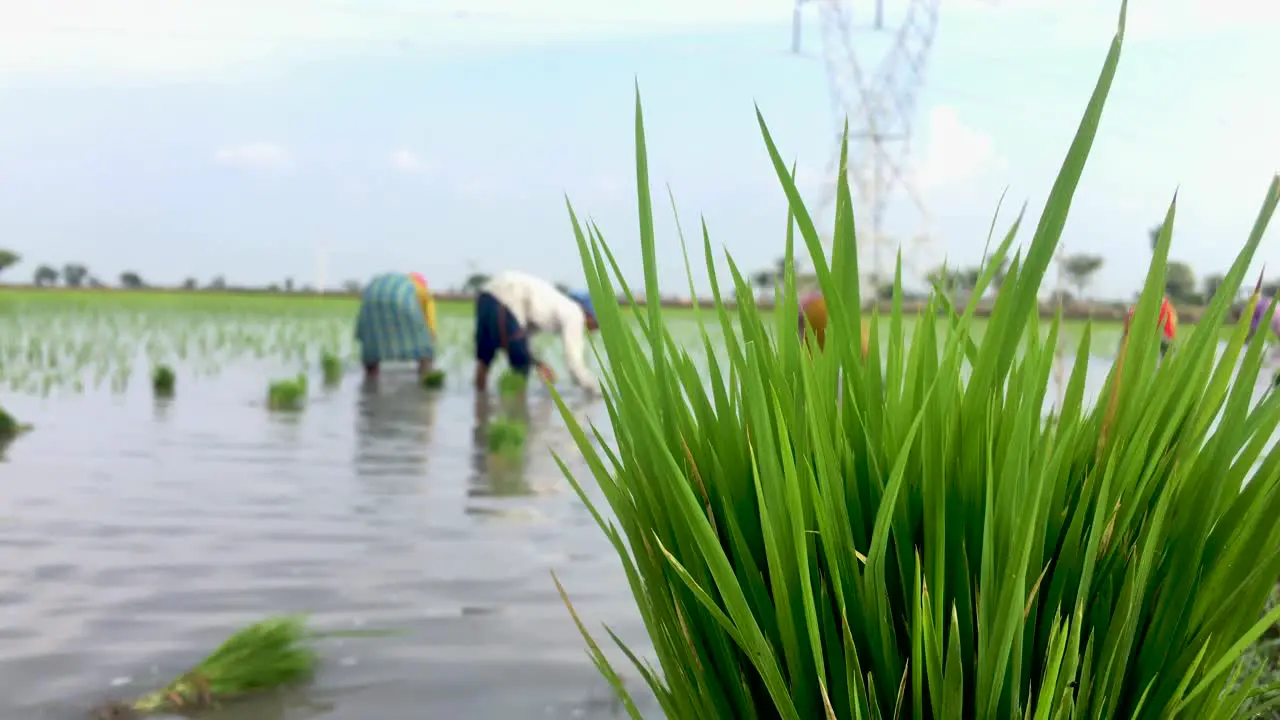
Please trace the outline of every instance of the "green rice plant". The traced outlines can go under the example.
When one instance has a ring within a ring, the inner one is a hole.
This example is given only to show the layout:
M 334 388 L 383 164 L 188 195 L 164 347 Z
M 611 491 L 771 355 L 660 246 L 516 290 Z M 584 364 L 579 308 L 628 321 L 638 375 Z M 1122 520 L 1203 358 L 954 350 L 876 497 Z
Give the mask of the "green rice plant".
M 326 351 L 321 358 L 321 366 L 324 384 L 328 386 L 338 385 L 341 382 L 343 374 L 343 363 L 340 357 L 336 354 Z
M 498 387 L 500 396 L 508 398 L 522 395 L 527 391 L 528 380 L 527 376 L 513 371 L 507 370 L 499 377 Z
M 519 453 L 523 448 L 527 435 L 527 427 L 524 423 L 514 419 L 497 417 L 490 420 L 487 430 L 487 444 L 490 452 L 495 454 L 508 455 Z
M 308 379 L 304 373 L 299 373 L 295 378 L 278 380 L 271 383 L 268 389 L 268 408 L 274 410 L 299 410 L 305 402 L 308 390 Z
M 1121 54 L 1124 7 L 1117 33 L 1093 95 L 1028 246 L 1014 253 L 984 333 L 973 332 L 977 302 L 1010 252 L 1022 216 L 996 246 L 966 307 L 956 308 L 936 290 L 928 307 L 946 321 L 918 324 L 909 346 L 905 341 L 900 262 L 889 317 L 863 313 L 850 188 L 841 172 L 830 261 L 793 178 L 758 112 L 765 144 L 789 204 L 783 308 L 767 320 L 749 301 L 730 309 L 723 297 L 752 295 L 731 257 L 732 288 L 722 288 L 709 235 L 703 230 L 704 254 L 717 308 L 698 314 L 705 346 L 716 327 L 723 333 L 727 361 L 707 352 L 710 372 L 704 376 L 655 303 L 642 308 L 608 302 L 618 291 L 633 296 L 600 232 L 569 209 L 600 326 L 607 406 L 616 442 L 582 426 L 554 389 L 552 394 L 611 512 L 607 517 L 563 462 L 561 468 L 619 554 L 661 669 L 622 648 L 670 720 L 717 718 L 1032 718 L 1230 718 L 1256 712 L 1257 673 L 1244 671 L 1240 656 L 1280 615 L 1263 609 L 1280 573 L 1280 448 L 1271 445 L 1280 421 L 1280 396 L 1253 397 L 1263 356 L 1259 343 L 1245 348 L 1246 324 L 1237 324 L 1217 359 L 1220 327 L 1280 199 L 1280 177 L 1273 180 L 1249 237 L 1199 324 L 1161 362 L 1156 329 L 1176 206 L 1169 207 L 1125 349 L 1112 368 L 1096 406 L 1084 398 L 1092 329 L 1087 325 L 1054 423 L 1043 418 L 1058 343 L 1060 316 L 1042 334 L 1036 299 L 1059 242 Z M 824 349 L 809 353 L 797 334 L 794 244 L 797 230 L 810 255 L 831 316 Z M 647 297 L 660 293 L 642 113 L 636 100 L 636 146 L 641 248 Z M 610 661 L 585 628 L 560 587 L 592 655 L 633 718 L 641 716 Z M 872 330 L 865 360 L 859 343 L 864 323 Z
M 443 388 L 446 378 L 446 373 L 441 370 L 432 370 L 422 377 L 422 384 L 424 388 L 433 390 Z
M 161 364 L 154 367 L 152 373 L 152 383 L 154 394 L 161 397 L 170 397 L 174 395 L 175 389 L 176 377 L 172 368 L 166 365 Z

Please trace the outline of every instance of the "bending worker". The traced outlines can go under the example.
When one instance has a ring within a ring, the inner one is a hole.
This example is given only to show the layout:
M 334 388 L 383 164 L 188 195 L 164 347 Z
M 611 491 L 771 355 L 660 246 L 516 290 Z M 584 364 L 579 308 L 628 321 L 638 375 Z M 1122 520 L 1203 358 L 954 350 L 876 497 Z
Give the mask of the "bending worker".
M 419 375 L 425 377 L 432 369 L 437 330 L 435 305 L 424 277 L 418 273 L 384 273 L 373 278 L 363 291 L 354 337 L 362 346 L 362 360 L 367 378 L 377 377 L 382 362 L 417 361 Z
M 590 394 L 598 391 L 596 381 L 584 363 L 586 333 L 598 329 L 592 301 L 586 292 L 578 292 L 567 295 L 545 280 L 520 272 L 508 271 L 492 276 L 477 296 L 475 333 L 476 359 L 475 387 L 479 392 L 487 389 L 489 369 L 498 352 L 503 351 L 512 370 L 526 376 L 534 367 L 545 382 L 554 383 L 556 378 L 551 368 L 534 356 L 530 337 L 537 332 L 552 332 L 560 335 L 567 365 L 575 382 Z

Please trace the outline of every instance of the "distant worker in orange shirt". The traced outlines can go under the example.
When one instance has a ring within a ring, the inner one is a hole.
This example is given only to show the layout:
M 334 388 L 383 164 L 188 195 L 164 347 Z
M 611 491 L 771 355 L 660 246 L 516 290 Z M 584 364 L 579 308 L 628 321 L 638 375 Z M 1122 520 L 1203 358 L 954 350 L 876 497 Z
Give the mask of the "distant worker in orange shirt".
M 1162 298 L 1159 319 L 1159 330 L 1161 334 L 1161 356 L 1165 355 L 1172 345 L 1177 333 L 1178 318 L 1176 309 L 1167 297 Z M 1124 327 L 1125 335 L 1127 336 L 1137 307 L 1131 307 L 1126 318 Z
M 799 317 L 799 332 L 802 339 L 806 339 L 806 328 L 812 328 L 819 349 L 825 348 L 825 333 L 828 321 L 828 312 L 824 296 L 820 293 L 812 293 L 801 299 Z M 864 360 L 869 352 L 869 328 L 867 324 L 862 324 L 861 349 Z

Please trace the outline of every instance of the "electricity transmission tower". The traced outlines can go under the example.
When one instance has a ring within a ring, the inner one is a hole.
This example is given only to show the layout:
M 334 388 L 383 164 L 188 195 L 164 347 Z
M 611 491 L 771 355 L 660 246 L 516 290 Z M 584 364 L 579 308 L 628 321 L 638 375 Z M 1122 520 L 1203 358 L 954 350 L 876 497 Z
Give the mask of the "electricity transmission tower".
M 914 267 L 913 259 L 928 239 L 928 212 L 906 165 L 909 158 L 917 95 L 923 82 L 925 66 L 937 27 L 940 0 L 901 0 L 906 12 L 893 22 L 886 21 L 884 0 L 835 0 L 794 0 L 792 52 L 800 54 L 803 9 L 816 4 L 836 135 L 832 157 L 828 164 L 818 210 L 823 216 L 834 207 L 836 183 L 842 170 L 848 177 L 858 224 L 858 246 L 868 254 L 859 260 L 873 287 L 879 288 L 892 280 L 892 265 L 886 268 L 885 261 L 895 245 L 902 248 L 904 265 Z M 885 230 L 885 218 L 890 202 L 904 194 L 919 214 L 921 228 L 904 248 L 902 241 L 892 243 Z M 888 49 L 879 54 L 879 64 L 871 68 L 863 66 L 871 53 L 857 40 L 873 38 L 889 39 Z M 847 120 L 849 144 L 847 168 L 839 168 L 840 148 Z M 856 31 L 853 20 L 855 3 L 871 12 L 871 24 L 860 20 Z

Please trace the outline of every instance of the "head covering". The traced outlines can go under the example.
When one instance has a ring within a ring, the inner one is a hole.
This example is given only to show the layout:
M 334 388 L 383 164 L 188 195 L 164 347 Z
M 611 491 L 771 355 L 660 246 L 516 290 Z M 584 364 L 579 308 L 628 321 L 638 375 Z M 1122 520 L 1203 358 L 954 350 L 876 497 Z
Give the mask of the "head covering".
M 578 290 L 569 292 L 569 297 L 579 304 L 585 313 L 594 319 L 596 317 L 593 303 L 590 296 L 589 292 L 582 290 Z
M 429 290 L 425 276 L 420 273 L 412 272 L 407 274 L 414 284 L 429 330 L 434 336 L 437 332 L 438 322 L 435 304 Z
M 1262 297 L 1259 301 L 1254 311 L 1250 322 L 1249 335 L 1252 336 L 1258 331 L 1270 307 L 1271 301 Z M 1280 336 L 1280 311 L 1273 316 L 1271 325 L 1273 332 Z
M 1159 325 L 1163 343 L 1170 343 L 1175 339 L 1178 321 L 1176 310 L 1168 298 L 1164 297 L 1160 306 Z M 1137 306 L 1129 308 L 1126 324 L 1126 328 L 1131 324 Z

